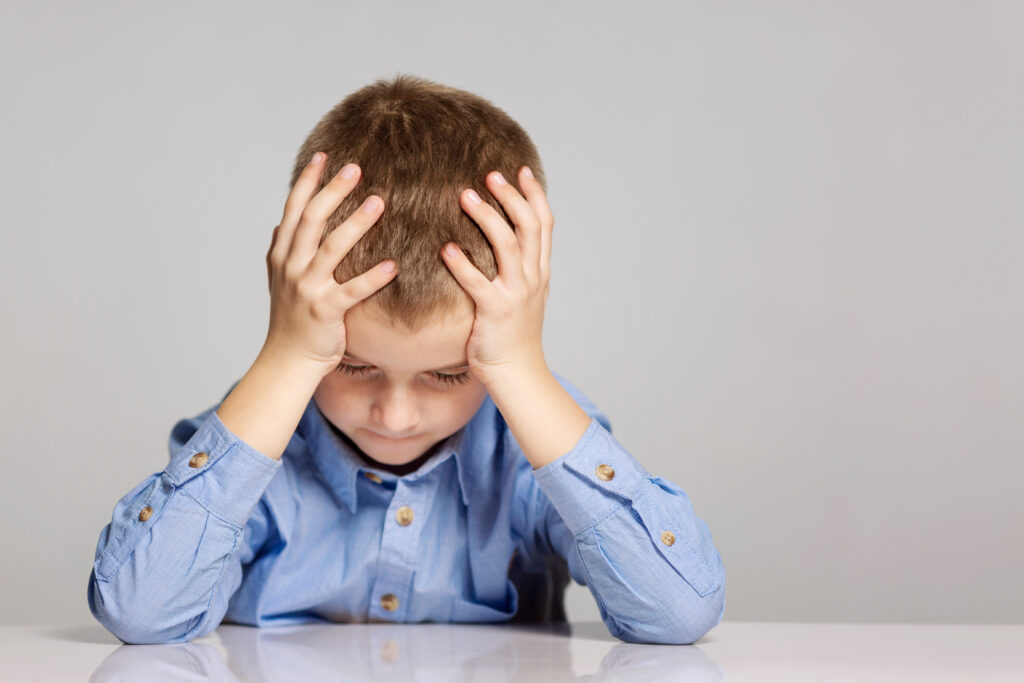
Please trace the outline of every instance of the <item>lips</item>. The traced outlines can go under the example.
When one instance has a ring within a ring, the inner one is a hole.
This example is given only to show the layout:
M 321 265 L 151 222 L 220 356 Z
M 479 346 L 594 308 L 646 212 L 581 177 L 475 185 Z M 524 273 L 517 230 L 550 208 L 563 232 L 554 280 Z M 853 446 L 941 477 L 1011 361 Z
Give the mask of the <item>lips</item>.
M 389 436 L 380 434 L 371 430 L 365 430 L 381 439 L 392 441 L 399 441 L 411 439 L 419 435 L 413 435 L 402 437 Z

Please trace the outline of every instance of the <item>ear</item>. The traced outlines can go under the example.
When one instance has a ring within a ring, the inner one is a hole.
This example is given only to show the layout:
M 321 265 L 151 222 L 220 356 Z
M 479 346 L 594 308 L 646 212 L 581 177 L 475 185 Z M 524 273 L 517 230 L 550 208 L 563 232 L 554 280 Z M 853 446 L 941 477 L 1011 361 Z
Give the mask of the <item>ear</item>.
M 280 225 L 276 225 L 273 231 L 271 243 L 266 255 L 266 259 L 268 282 L 268 290 L 272 291 L 272 278 L 271 255 L 276 239 Z

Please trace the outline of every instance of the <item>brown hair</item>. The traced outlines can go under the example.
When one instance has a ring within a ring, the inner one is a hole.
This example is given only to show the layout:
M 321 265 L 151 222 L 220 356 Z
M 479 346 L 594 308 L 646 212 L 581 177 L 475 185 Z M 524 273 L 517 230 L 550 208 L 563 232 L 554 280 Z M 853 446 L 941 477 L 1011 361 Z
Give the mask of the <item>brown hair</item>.
M 451 274 L 439 253 L 448 240 L 457 243 L 476 267 L 491 281 L 498 274 L 493 250 L 485 234 L 460 206 L 459 193 L 471 187 L 512 226 L 511 220 L 485 186 L 486 173 L 497 170 L 518 190 L 518 169 L 527 164 L 542 187 L 547 188 L 539 155 L 525 131 L 508 114 L 478 95 L 402 73 L 391 80 L 379 80 L 348 95 L 319 121 L 302 144 L 295 162 L 290 188 L 317 150 L 329 155 L 317 192 L 349 162 L 358 163 L 363 173 L 359 183 L 326 223 L 324 237 L 346 220 L 371 193 L 380 196 L 386 204 L 382 215 L 335 268 L 335 280 L 345 282 L 388 258 L 396 260 L 399 275 L 364 301 L 375 305 L 387 316 L 414 330 L 427 321 L 473 301 Z

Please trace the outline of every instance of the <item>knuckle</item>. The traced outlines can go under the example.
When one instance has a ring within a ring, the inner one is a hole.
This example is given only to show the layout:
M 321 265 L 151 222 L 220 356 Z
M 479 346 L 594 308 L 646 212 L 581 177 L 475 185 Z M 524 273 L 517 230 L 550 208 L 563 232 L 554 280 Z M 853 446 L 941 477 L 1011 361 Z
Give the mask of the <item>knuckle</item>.
M 318 321 L 327 320 L 330 316 L 330 307 L 325 301 L 320 300 L 310 303 L 309 308 L 310 314 L 312 318 Z
M 517 251 L 519 247 L 519 242 L 515 235 L 510 231 L 506 231 L 504 235 L 501 238 L 501 245 L 504 250 L 509 251 Z
M 287 216 L 300 209 L 300 200 L 294 192 L 285 200 L 284 215 Z
M 296 293 L 300 293 L 304 291 L 305 285 L 302 278 L 303 268 L 293 260 L 289 260 L 284 263 L 282 270 L 286 281 L 292 284 L 293 288 Z
M 338 231 L 334 229 L 331 233 L 324 235 L 318 248 L 319 256 L 321 254 L 329 260 L 334 260 L 334 258 L 338 253 L 339 245 L 336 238 L 332 236 Z
M 283 272 L 283 257 L 279 250 L 275 249 L 268 253 L 267 262 L 274 272 Z
M 300 277 L 295 280 L 294 290 L 295 292 L 301 300 L 315 302 L 316 296 L 315 288 L 309 278 Z
M 316 225 L 322 223 L 326 217 L 323 215 L 323 211 L 320 204 L 315 201 L 311 201 L 303 210 L 301 214 L 297 230 L 301 230 L 305 226 L 312 224 Z

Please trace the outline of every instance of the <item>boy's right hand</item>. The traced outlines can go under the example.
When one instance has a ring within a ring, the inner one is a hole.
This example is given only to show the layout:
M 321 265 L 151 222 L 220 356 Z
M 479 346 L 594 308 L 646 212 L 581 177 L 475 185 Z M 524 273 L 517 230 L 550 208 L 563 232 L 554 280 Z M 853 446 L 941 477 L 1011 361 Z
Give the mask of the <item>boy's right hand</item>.
M 397 273 L 396 264 L 390 259 L 340 285 L 335 279 L 334 270 L 352 247 L 376 221 L 383 212 L 383 200 L 373 194 L 349 217 L 319 244 L 327 220 L 358 183 L 362 172 L 356 164 L 348 164 L 310 200 L 325 168 L 326 155 L 318 153 L 302 172 L 287 199 L 281 223 L 274 230 L 271 245 L 266 257 L 271 300 L 269 329 L 263 348 L 274 353 L 300 357 L 322 366 L 324 375 L 335 369 L 342 359 L 346 345 L 344 318 L 346 311 L 391 281 Z M 390 272 L 384 270 L 388 264 L 396 267 Z

